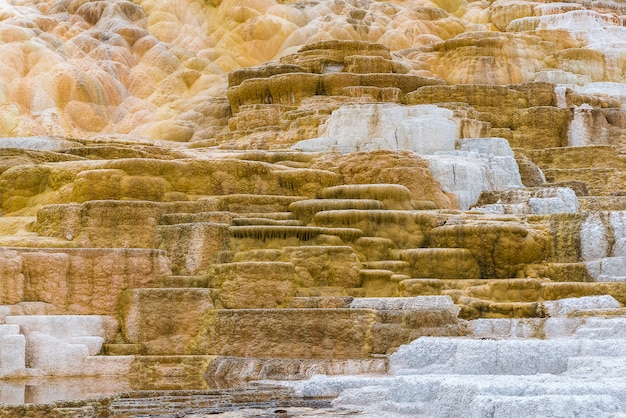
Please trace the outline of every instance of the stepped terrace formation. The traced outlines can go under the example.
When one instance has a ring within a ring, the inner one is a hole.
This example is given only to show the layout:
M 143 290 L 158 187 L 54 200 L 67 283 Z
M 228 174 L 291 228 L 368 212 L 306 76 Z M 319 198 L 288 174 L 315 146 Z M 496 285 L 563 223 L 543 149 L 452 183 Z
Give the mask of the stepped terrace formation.
M 136 414 L 245 414 L 286 412 L 306 416 L 577 416 L 612 417 L 626 414 L 626 388 L 621 380 L 626 350 L 626 48 L 626 6 L 619 2 L 363 0 L 305 1 L 129 1 L 51 0 L 0 2 L 0 110 L 0 404 L 0 416 L 132 416 Z

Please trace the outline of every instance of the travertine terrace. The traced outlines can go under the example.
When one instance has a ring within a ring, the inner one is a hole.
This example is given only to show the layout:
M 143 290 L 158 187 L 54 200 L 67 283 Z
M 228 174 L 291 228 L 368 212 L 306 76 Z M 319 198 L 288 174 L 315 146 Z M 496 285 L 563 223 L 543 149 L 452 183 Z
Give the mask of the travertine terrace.
M 626 4 L 615 1 L 322 0 L 297 2 L 286 0 L 112 0 L 0 0 L 0 384 L 0 403 L 45 403 L 61 396 L 42 383 L 59 378 L 83 378 L 82 390 L 68 389 L 65 397 L 111 394 L 141 389 L 159 390 L 240 388 L 249 380 L 274 380 L 276 397 L 322 397 L 363 416 L 626 416 L 626 387 L 618 378 L 626 363 L 626 95 Z M 72 410 L 47 406 L 36 416 Z M 96 410 L 83 405 L 75 413 L 88 414 Z

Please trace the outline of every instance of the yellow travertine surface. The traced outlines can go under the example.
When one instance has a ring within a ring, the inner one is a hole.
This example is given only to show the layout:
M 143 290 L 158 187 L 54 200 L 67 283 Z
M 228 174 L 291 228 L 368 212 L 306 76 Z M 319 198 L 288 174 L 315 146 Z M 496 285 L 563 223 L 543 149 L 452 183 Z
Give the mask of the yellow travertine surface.
M 0 136 L 54 135 L 80 137 L 98 134 L 123 134 L 183 142 L 210 139 L 223 128 L 228 111 L 219 99 L 226 91 L 225 73 L 278 60 L 296 52 L 304 45 L 329 40 L 374 42 L 385 46 L 393 54 L 396 70 L 443 80 L 449 84 L 516 84 L 536 80 L 580 84 L 592 82 L 624 82 L 623 7 L 618 3 L 594 4 L 508 1 L 482 2 L 452 1 L 346 1 L 299 2 L 270 0 L 256 1 L 134 1 L 118 0 L 110 1 L 59 0 L 55 1 L 7 1 L 1 6 L 0 51 L 2 58 L 0 101 L 1 110 Z M 381 72 L 372 61 L 368 72 Z

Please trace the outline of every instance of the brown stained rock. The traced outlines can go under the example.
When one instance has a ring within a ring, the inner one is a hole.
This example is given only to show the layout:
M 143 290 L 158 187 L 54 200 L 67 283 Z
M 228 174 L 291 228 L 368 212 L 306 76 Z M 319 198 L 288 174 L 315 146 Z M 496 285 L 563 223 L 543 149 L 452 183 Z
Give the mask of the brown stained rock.
M 346 72 L 363 74 L 380 73 L 393 73 L 393 63 L 390 59 L 379 56 L 357 55 L 352 55 L 344 59 Z
M 161 277 L 170 274 L 170 265 L 163 252 L 157 250 L 91 249 L 43 249 L 15 248 L 2 251 L 2 262 L 7 268 L 5 272 L 7 283 L 13 283 L 3 290 L 4 303 L 17 303 L 21 301 L 39 301 L 49 303 L 57 307 L 60 313 L 83 314 L 116 315 L 118 310 L 118 298 L 125 289 L 157 286 Z
M 24 287 L 23 260 L 18 251 L 2 248 L 0 251 L 0 284 L 2 303 L 9 304 L 15 304 L 24 300 Z
M 330 210 L 317 213 L 314 218 L 314 224 L 328 227 L 332 226 L 345 228 L 355 228 L 363 231 L 364 235 L 392 239 L 399 248 L 418 248 L 424 246 L 426 242 L 426 233 L 431 226 L 428 219 L 422 219 L 414 214 L 406 211 L 364 210 Z
M 406 96 L 406 104 L 430 104 L 454 102 L 466 103 L 480 112 L 489 113 L 489 121 L 493 127 L 511 127 L 512 117 L 521 109 L 540 106 L 556 106 L 556 100 L 554 92 L 554 85 L 547 83 L 527 83 L 525 84 L 497 85 L 486 85 L 476 84 L 441 86 L 424 86 Z
M 229 126 L 232 131 L 250 131 L 259 128 L 266 127 L 279 126 L 281 123 L 281 115 L 285 112 L 294 108 L 290 106 L 286 106 L 275 104 L 254 104 L 239 107 L 239 112 L 229 120 Z
M 543 170 L 549 182 L 558 183 L 574 181 L 582 181 L 586 184 L 589 194 L 595 196 L 599 195 L 601 196 L 620 195 L 624 189 L 624 185 L 626 181 L 626 173 L 620 170 L 608 168 L 599 168 L 591 167 L 589 168 L 573 168 L 575 169 L 566 168 L 562 169 L 558 168 L 546 168 Z
M 189 354 L 212 353 L 222 355 L 248 357 L 306 358 L 361 358 L 369 356 L 371 352 L 371 343 L 369 337 L 369 328 L 376 319 L 375 312 L 370 310 L 340 309 L 325 310 L 315 309 L 283 309 L 279 310 L 229 310 L 209 312 L 201 324 L 201 332 L 189 345 L 187 349 Z
M 159 238 L 154 229 L 160 224 L 173 224 L 195 222 L 207 222 L 230 223 L 230 215 L 225 212 L 216 212 L 220 202 L 208 199 L 190 202 L 163 202 L 100 200 L 86 202 L 82 204 L 46 205 L 37 212 L 36 232 L 41 236 L 59 238 L 69 242 L 73 241 L 87 247 L 110 248 L 120 247 L 125 248 L 154 248 L 159 246 Z
M 365 57 L 375 60 L 380 66 L 374 67 L 368 73 L 391 72 L 391 55 L 388 47 L 380 44 L 358 41 L 348 41 L 334 40 L 305 45 L 299 50 L 297 54 L 286 56 L 281 58 L 281 63 L 301 66 L 308 72 L 321 74 L 320 73 L 343 71 L 350 72 L 361 72 L 359 71 L 349 71 L 355 69 L 355 57 L 357 62 L 360 57 Z
M 506 33 L 500 32 L 469 32 L 457 37 L 429 45 L 417 53 L 407 56 L 413 59 L 420 58 L 428 63 L 433 72 L 441 77 L 449 84 L 477 84 L 500 85 L 522 83 L 531 80 L 534 73 L 545 67 L 545 57 L 551 50 L 551 44 L 541 42 L 540 38 L 529 34 Z
M 494 4 L 490 11 L 490 18 L 493 25 L 501 31 L 505 31 L 506 29 L 513 20 L 525 17 L 533 16 L 534 3 L 520 1 L 518 2 L 507 2 L 506 5 L 498 3 Z
M 313 96 L 317 93 L 321 75 L 316 74 L 302 73 L 292 73 L 276 75 L 266 79 L 250 79 L 246 80 L 236 87 L 229 88 L 228 95 L 233 114 L 237 114 L 241 105 L 265 104 L 274 104 L 288 106 L 297 106 L 305 98 Z
M 566 168 L 570 169 L 594 167 L 601 168 L 614 168 L 622 171 L 626 170 L 626 160 L 617 154 L 614 147 L 605 145 L 597 145 L 595 146 L 567 147 L 561 148 L 548 148 L 539 150 L 525 150 L 524 153 L 536 163 L 539 167 L 552 168 Z
M 384 204 L 381 201 L 373 199 L 308 199 L 295 202 L 289 205 L 289 211 L 293 213 L 302 221 L 306 223 L 310 223 L 316 213 L 328 210 L 347 210 L 351 209 L 362 210 L 381 210 L 385 208 Z
M 249 79 L 268 78 L 274 75 L 280 74 L 300 72 L 307 72 L 303 67 L 291 64 L 269 64 L 264 66 L 243 68 L 233 71 L 228 74 L 228 87 L 236 87 L 246 80 Z
M 442 192 L 439 184 L 433 177 L 429 169 L 428 162 L 411 153 L 404 151 L 375 151 L 344 155 L 338 154 L 327 154 L 315 161 L 311 167 L 335 172 L 340 175 L 345 184 L 365 184 L 380 183 L 397 184 L 405 186 L 410 192 L 412 200 L 429 200 L 435 202 L 439 208 L 450 208 L 452 204 L 449 197 Z
M 273 308 L 286 306 L 295 295 L 296 287 L 304 285 L 302 277 L 296 273 L 296 267 L 290 262 L 264 262 L 234 262 L 226 264 L 217 264 L 212 267 L 209 280 L 210 286 L 219 289 L 219 301 L 224 308 L 231 309 L 254 308 Z
M 480 267 L 480 274 L 482 278 L 505 278 L 514 277 L 516 273 L 524 264 L 540 262 L 549 256 L 549 243 L 547 234 L 518 225 L 494 222 L 490 224 L 471 224 L 447 225 L 435 228 L 429 233 L 429 239 L 432 246 L 443 248 L 468 248 L 477 261 Z
M 218 359 L 214 356 L 205 356 L 143 355 L 135 357 L 131 365 L 130 373 L 133 389 L 145 391 L 154 390 L 182 390 L 189 389 L 194 390 L 205 389 L 210 386 L 205 377 L 209 373 L 208 371 Z
M 359 277 L 360 263 L 352 248 L 348 246 L 304 246 L 300 247 L 286 247 L 285 251 L 295 268 L 295 272 L 299 277 L 299 286 L 312 287 L 335 286 L 346 288 L 352 288 L 359 287 L 360 283 Z
M 386 88 L 398 88 L 405 94 L 415 91 L 424 86 L 439 85 L 445 84 L 441 79 L 431 78 L 410 74 L 396 74 L 390 73 L 368 74 L 340 73 L 330 73 L 321 75 L 321 94 L 328 95 L 339 95 L 343 89 L 347 87 L 356 86 Z
M 594 295 L 611 295 L 623 305 L 626 301 L 626 283 L 622 282 L 606 282 L 590 283 L 573 282 L 569 283 L 546 283 L 542 285 L 542 297 L 547 300 L 554 300 L 563 298 L 589 296 Z
M 549 261 L 559 263 L 575 263 L 581 261 L 581 231 L 582 225 L 588 215 L 584 214 L 554 214 L 543 218 L 540 222 L 545 222 L 550 236 L 550 254 Z
M 122 322 L 122 334 L 125 340 L 132 344 L 144 344 L 146 354 L 150 355 L 175 354 L 182 354 L 184 347 L 199 330 L 201 319 L 205 313 L 214 309 L 212 291 L 208 289 L 169 289 L 134 289 L 125 291 L 121 296 L 120 303 L 120 311 Z
M 235 194 L 264 194 L 313 196 L 322 188 L 337 184 L 337 175 L 331 172 L 318 170 L 291 169 L 284 166 L 276 167 L 266 163 L 233 159 L 197 160 L 184 160 L 172 161 L 145 159 L 125 159 L 119 160 L 66 163 L 51 165 L 29 165 L 13 167 L 0 175 L 0 190 L 3 213 L 20 212 L 34 215 L 36 205 L 53 204 L 107 199 L 112 200 L 148 200 L 159 201 L 168 200 L 168 196 L 177 196 L 186 200 L 207 196 Z
M 206 222 L 196 222 L 183 224 L 160 226 L 155 229 L 155 246 L 167 251 L 168 257 L 171 261 L 173 274 L 187 274 L 192 275 L 202 271 L 206 271 L 217 259 L 220 252 L 228 248 L 229 233 L 227 224 Z
M 479 265 L 476 259 L 469 249 L 443 248 L 424 248 L 418 249 L 399 250 L 396 253 L 401 259 L 410 263 L 410 277 L 449 279 L 477 279 L 481 278 L 481 273 Z
M 516 161 L 518 165 L 522 182 L 523 185 L 527 187 L 537 187 L 543 185 L 545 182 L 545 177 L 538 166 L 529 158 L 525 154 L 521 153 L 516 153 Z
M 405 310 L 341 309 L 327 309 L 218 310 L 206 313 L 200 332 L 187 348 L 189 354 L 207 353 L 230 356 L 245 357 L 288 358 L 314 359 L 319 358 L 363 358 L 375 354 L 383 354 L 421 335 L 461 335 L 464 331 L 457 321 L 456 315 L 446 310 Z
M 511 147 L 518 147 L 526 149 L 549 148 L 566 146 L 568 142 L 567 137 L 571 115 L 568 110 L 553 107 L 543 106 L 541 107 L 532 107 L 525 109 L 521 109 L 513 115 L 511 124 L 512 130 L 511 135 L 504 135 L 508 140 Z
M 597 50 L 582 48 L 571 48 L 554 53 L 558 67 L 562 68 L 567 71 L 573 72 L 577 72 L 582 68 L 584 68 L 585 73 L 589 75 L 592 81 L 601 81 L 605 79 L 606 63 L 605 65 L 606 59 L 603 53 Z

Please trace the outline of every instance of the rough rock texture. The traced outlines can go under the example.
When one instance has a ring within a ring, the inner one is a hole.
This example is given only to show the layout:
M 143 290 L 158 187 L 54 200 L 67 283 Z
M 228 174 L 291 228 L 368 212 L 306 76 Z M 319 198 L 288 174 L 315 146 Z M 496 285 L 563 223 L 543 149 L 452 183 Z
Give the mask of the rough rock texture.
M 367 406 L 374 415 L 497 416 L 606 416 L 624 414 L 621 349 L 626 285 L 626 88 L 626 8 L 619 2 L 434 1 L 148 0 L 126 1 L 29 0 L 0 3 L 0 299 L 0 377 L 29 379 L 80 375 L 125 375 L 119 390 L 223 387 L 258 378 L 301 379 L 316 373 L 383 373 L 390 360 L 392 375 L 382 378 L 313 379 L 311 395 L 338 396 L 337 405 Z M 46 385 L 8 384 L 0 389 L 1 399 L 43 402 Z M 94 414 L 98 406 L 33 410 L 32 414 Z M 134 398 L 117 404 L 131 409 Z

